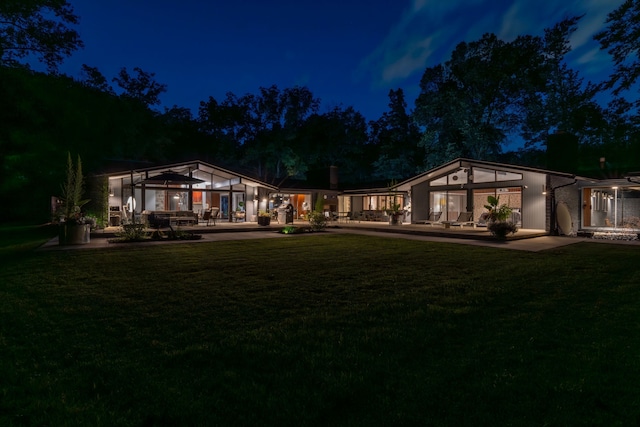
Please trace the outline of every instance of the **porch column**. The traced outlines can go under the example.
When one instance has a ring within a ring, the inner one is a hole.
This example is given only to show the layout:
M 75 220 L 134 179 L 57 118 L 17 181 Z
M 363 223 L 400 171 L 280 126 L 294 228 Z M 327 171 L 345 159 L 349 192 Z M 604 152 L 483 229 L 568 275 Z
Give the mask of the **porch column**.
M 188 197 L 188 201 L 187 210 L 189 211 L 193 211 L 193 195 L 192 184 L 189 184 Z M 192 172 L 193 171 L 189 170 L 189 177 L 192 178 Z

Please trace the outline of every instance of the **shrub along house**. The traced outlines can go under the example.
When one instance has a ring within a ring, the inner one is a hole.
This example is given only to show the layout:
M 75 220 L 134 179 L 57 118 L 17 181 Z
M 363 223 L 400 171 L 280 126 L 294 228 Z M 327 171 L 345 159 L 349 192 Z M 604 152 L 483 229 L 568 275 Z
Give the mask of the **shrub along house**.
M 126 219 L 130 220 L 132 212 L 141 218 L 148 213 L 161 211 L 185 215 L 190 212 L 195 217 L 212 208 L 219 208 L 219 219 L 231 221 L 244 220 L 257 222 L 258 209 L 266 209 L 266 205 L 263 201 L 278 188 L 247 176 L 200 161 L 192 161 L 155 167 L 128 170 L 107 174 L 109 225 L 118 225 Z

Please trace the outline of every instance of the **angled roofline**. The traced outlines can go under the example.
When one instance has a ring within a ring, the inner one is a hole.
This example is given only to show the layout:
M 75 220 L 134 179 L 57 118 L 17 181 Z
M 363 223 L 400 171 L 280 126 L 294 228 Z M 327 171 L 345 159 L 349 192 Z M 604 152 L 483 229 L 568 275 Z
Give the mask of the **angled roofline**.
M 355 189 L 343 190 L 342 194 L 351 196 L 358 195 L 366 195 L 383 194 L 387 194 L 402 193 L 407 191 L 405 190 L 395 189 L 398 187 L 394 185 L 393 187 L 377 187 L 369 188 Z
M 132 172 L 137 173 L 141 173 L 153 171 L 159 171 L 176 168 L 194 166 L 194 169 L 199 169 L 197 165 L 202 165 L 219 171 L 231 175 L 239 177 L 242 180 L 254 182 L 261 186 L 271 190 L 277 190 L 278 187 L 264 182 L 258 179 L 221 167 L 199 160 L 189 160 L 191 161 L 180 162 L 171 164 L 161 165 L 143 168 L 128 169 L 124 171 L 101 174 L 103 176 L 126 175 L 130 174 Z
M 433 168 L 413 177 L 398 183 L 397 188 L 409 187 L 415 182 L 421 181 L 431 176 L 440 170 L 444 171 L 461 167 L 480 166 L 505 169 L 518 170 L 548 174 L 570 178 L 585 180 L 589 179 L 585 177 L 579 177 L 574 174 L 563 172 L 554 171 L 538 168 L 517 165 L 464 158 L 457 158 L 449 162 Z

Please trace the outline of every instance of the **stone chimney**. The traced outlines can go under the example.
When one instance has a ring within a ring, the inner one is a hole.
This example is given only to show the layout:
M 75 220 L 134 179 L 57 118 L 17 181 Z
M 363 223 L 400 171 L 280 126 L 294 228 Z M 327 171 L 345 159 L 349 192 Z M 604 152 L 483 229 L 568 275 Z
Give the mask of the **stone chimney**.
M 337 190 L 338 188 L 338 181 L 339 183 L 338 176 L 338 168 L 339 167 L 331 165 L 329 171 L 329 179 L 330 189 L 333 190 Z

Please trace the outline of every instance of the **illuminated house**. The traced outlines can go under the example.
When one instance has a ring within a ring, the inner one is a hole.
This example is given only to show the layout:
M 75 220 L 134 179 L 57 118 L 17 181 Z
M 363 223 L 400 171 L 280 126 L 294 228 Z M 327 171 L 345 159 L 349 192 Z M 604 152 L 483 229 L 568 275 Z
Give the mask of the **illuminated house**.
M 488 195 L 499 196 L 500 204 L 507 204 L 513 211 L 511 219 L 519 228 L 571 235 L 600 231 L 640 231 L 640 174 L 630 174 L 621 178 L 587 178 L 568 173 L 514 165 L 466 159 L 457 159 L 387 188 L 373 188 L 357 190 L 338 190 L 334 169 L 326 189 L 312 188 L 301 182 L 286 188 L 280 188 L 241 174 L 200 161 L 195 161 L 148 168 L 136 168 L 107 175 L 108 191 L 109 225 L 117 225 L 134 213 L 142 219 L 150 212 L 190 213 L 197 219 L 207 209 L 217 208 L 220 220 L 257 222 L 258 211 L 276 211 L 280 206 L 292 205 L 295 220 L 304 220 L 308 212 L 317 208 L 319 196 L 323 199 L 322 208 L 331 219 L 348 218 L 364 221 L 389 221 L 389 212 L 395 204 L 401 206 L 403 223 L 421 224 L 428 221 L 431 213 L 438 213 L 438 223 L 455 221 L 461 213 L 470 212 L 473 225 L 480 225 Z
M 632 176 L 616 179 L 592 179 L 571 174 L 521 166 L 466 159 L 457 159 L 399 183 L 392 189 L 363 190 L 343 192 L 341 205 L 353 217 L 359 216 L 359 211 L 367 213 L 386 210 L 392 200 L 399 200 L 405 211 L 404 221 L 416 224 L 427 222 L 432 212 L 439 212 L 439 222 L 455 221 L 462 212 L 470 212 L 474 223 L 479 223 L 489 195 L 500 197 L 500 204 L 506 204 L 513 210 L 512 219 L 521 228 L 573 235 L 581 231 L 590 231 L 618 229 L 640 229 L 640 180 Z M 385 217 L 378 213 L 378 219 Z
M 108 191 L 109 225 L 119 225 L 125 217 L 129 219 L 132 212 L 140 216 L 153 211 L 178 212 L 190 212 L 197 215 L 211 208 L 218 208 L 220 219 L 229 221 L 238 220 L 254 220 L 260 209 L 267 209 L 267 201 L 270 193 L 276 190 L 274 186 L 261 182 L 253 178 L 200 161 L 193 161 L 156 167 L 126 170 L 119 172 L 108 174 Z

